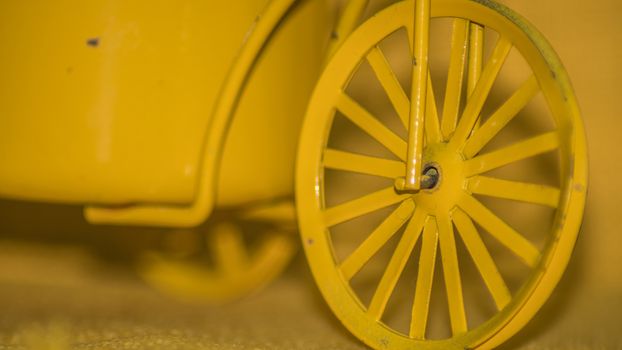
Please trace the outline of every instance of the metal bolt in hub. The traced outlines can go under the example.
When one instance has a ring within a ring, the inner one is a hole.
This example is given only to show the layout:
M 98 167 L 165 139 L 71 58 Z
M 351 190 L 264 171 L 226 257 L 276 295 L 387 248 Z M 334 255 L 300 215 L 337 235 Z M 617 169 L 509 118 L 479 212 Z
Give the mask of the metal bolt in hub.
M 435 164 L 427 164 L 421 176 L 421 186 L 420 190 L 413 191 L 404 189 L 405 179 L 404 177 L 396 178 L 394 186 L 397 191 L 401 193 L 406 193 L 410 192 L 415 193 L 419 192 L 421 190 L 426 190 L 433 189 L 438 184 L 440 177 L 439 167 Z
M 440 174 L 436 166 L 426 166 L 425 170 L 423 171 L 423 175 L 421 181 L 421 187 L 424 189 L 431 189 L 435 187 L 438 183 L 440 176 Z

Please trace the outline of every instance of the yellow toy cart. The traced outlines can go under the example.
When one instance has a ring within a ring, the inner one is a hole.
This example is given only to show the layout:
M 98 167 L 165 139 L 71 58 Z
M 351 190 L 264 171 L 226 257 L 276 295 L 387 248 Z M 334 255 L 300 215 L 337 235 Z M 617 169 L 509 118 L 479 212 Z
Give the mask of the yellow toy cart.
M 506 7 L 489 0 L 406 0 L 381 5 L 361 0 L 345 1 L 340 11 L 324 0 L 246 0 L 233 3 L 189 0 L 152 2 L 55 0 L 35 4 L 10 0 L 0 4 L 2 54 L 0 58 L 0 195 L 14 199 L 84 204 L 86 219 L 95 224 L 136 225 L 188 228 L 207 223 L 207 242 L 198 241 L 191 231 L 171 231 L 170 240 L 177 250 L 149 255 L 142 272 L 146 279 L 158 287 L 180 295 L 220 300 L 245 294 L 279 274 L 297 248 L 288 232 L 297 215 L 304 251 L 319 288 L 334 313 L 353 334 L 374 349 L 451 349 L 494 348 L 520 330 L 544 303 L 564 271 L 579 232 L 587 185 L 587 156 L 582 122 L 568 76 L 550 46 L 529 23 Z

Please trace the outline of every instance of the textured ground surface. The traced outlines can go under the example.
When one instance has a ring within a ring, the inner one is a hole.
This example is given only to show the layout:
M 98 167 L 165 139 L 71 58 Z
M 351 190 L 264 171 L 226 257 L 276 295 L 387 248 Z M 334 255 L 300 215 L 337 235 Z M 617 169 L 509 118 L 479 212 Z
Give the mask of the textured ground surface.
M 8 243 L 2 243 L 0 249 L 0 349 L 221 349 L 225 350 L 289 349 L 364 349 L 362 345 L 340 326 L 321 301 L 302 261 L 298 261 L 283 278 L 257 294 L 229 306 L 215 307 L 183 304 L 160 294 L 144 285 L 127 269 L 96 259 L 81 248 L 47 247 Z M 619 294 L 609 295 L 602 293 L 596 296 L 584 292 L 589 289 L 576 284 L 579 271 L 572 267 L 558 292 L 534 321 L 507 345 L 505 349 L 622 349 L 622 336 L 619 331 L 622 320 L 622 299 Z

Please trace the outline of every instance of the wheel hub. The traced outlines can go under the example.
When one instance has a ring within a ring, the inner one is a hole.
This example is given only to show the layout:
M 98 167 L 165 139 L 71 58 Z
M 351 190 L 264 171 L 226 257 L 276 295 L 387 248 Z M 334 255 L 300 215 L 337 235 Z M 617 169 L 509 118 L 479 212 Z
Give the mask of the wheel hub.
M 424 189 L 412 195 L 416 205 L 424 209 L 432 215 L 442 212 L 447 213 L 454 207 L 460 194 L 464 187 L 464 179 L 462 170 L 463 166 L 463 157 L 446 143 L 438 143 L 427 146 L 424 151 L 423 158 L 425 166 L 424 174 L 426 180 L 422 182 Z

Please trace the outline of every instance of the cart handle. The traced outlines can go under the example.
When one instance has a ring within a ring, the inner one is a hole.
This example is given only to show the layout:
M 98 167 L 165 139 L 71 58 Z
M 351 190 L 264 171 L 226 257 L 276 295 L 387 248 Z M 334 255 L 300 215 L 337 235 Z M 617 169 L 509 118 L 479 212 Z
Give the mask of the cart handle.
M 405 177 L 396 179 L 395 187 L 398 191 L 417 192 L 426 186 L 430 179 L 428 175 L 422 174 L 423 170 L 422 157 L 424 139 L 423 135 L 426 103 L 428 72 L 429 29 L 431 0 L 414 0 L 415 4 L 413 18 L 413 25 L 414 29 L 412 59 L 413 68 L 411 80 L 412 84 L 410 103 L 410 115 L 408 129 L 408 145 Z M 329 60 L 347 36 L 354 31 L 368 4 L 369 0 L 350 0 L 346 4 L 344 9 L 331 36 L 325 63 Z
M 408 129 L 408 145 L 405 177 L 397 179 L 395 186 L 396 190 L 407 192 L 419 192 L 422 188 L 422 180 L 428 181 L 428 176 L 422 174 L 423 170 L 422 158 L 424 137 L 424 122 L 426 110 L 426 102 L 428 75 L 429 27 L 430 23 L 430 12 L 431 0 L 415 0 L 413 22 L 414 33 L 412 46 L 412 66 L 410 106 L 410 113 Z

